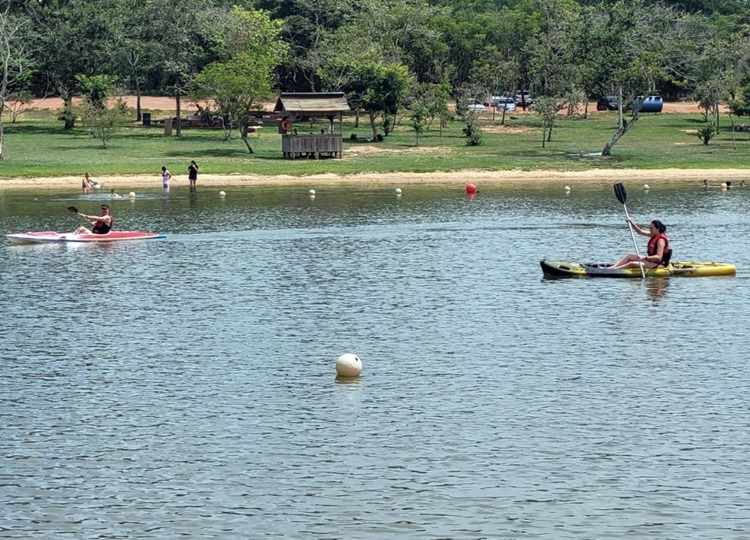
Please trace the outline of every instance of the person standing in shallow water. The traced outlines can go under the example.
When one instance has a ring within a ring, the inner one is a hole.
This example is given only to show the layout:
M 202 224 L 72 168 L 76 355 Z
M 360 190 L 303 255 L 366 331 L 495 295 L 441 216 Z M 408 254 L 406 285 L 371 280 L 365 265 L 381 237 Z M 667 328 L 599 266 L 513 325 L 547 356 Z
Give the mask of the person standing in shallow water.
M 189 174 L 190 191 L 196 191 L 196 185 L 198 174 L 198 167 L 195 161 L 191 160 L 188 170 Z
M 164 165 L 162 168 L 162 185 L 164 190 L 169 190 L 170 184 L 170 180 L 172 179 L 172 175 Z

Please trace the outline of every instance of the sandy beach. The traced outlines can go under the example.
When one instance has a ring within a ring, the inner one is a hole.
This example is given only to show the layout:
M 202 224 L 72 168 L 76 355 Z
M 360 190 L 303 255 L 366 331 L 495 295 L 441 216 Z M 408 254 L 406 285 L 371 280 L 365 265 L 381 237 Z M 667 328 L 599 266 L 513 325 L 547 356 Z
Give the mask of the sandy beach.
M 601 169 L 585 171 L 524 171 L 520 170 L 500 171 L 475 171 L 469 170 L 453 172 L 413 173 L 379 173 L 348 175 L 324 174 L 301 176 L 216 175 L 200 174 L 198 181 L 198 187 L 217 188 L 239 186 L 297 185 L 312 188 L 342 184 L 403 186 L 413 184 L 460 184 L 473 183 L 478 186 L 490 184 L 544 182 L 559 182 L 563 184 L 637 182 L 660 184 L 669 182 L 700 183 L 706 178 L 713 186 L 728 181 L 750 180 L 750 171 L 743 169 L 672 169 L 652 170 L 630 169 Z M 0 179 L 0 189 L 80 189 L 81 177 L 68 176 L 51 178 L 16 178 Z M 127 176 L 101 176 L 93 179 L 104 184 L 104 189 L 115 189 L 118 193 L 146 187 L 161 187 L 160 175 L 131 175 Z M 172 178 L 173 188 L 188 187 L 188 181 L 185 175 Z

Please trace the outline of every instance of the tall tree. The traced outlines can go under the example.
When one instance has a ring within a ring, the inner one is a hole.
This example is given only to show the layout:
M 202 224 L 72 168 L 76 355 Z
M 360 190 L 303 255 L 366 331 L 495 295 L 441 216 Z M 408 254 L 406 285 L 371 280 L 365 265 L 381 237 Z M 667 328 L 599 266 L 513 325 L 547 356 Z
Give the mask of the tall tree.
M 378 116 L 396 115 L 404 100 L 409 84 L 409 74 L 406 66 L 395 64 L 391 65 L 376 61 L 369 60 L 354 66 L 354 80 L 352 84 L 355 93 L 360 96 L 361 108 L 368 113 L 371 127 L 373 140 L 378 140 L 377 125 Z
M 107 34 L 109 7 L 108 0 L 61 0 L 57 2 L 30 2 L 26 4 L 31 14 L 36 41 L 40 44 L 37 59 L 39 66 L 37 73 L 46 79 L 37 81 L 37 85 L 42 87 L 51 86 L 54 92 L 63 99 L 63 116 L 65 129 L 73 129 L 76 117 L 73 107 L 73 98 L 78 89 L 76 75 L 93 75 L 101 72 L 108 59 L 108 48 L 102 47 L 102 40 Z
M 149 33 L 149 23 L 142 0 L 118 0 L 117 9 L 112 9 L 111 26 L 111 35 L 113 71 L 119 73 L 123 81 L 129 81 L 129 86 L 136 97 L 136 120 L 140 121 L 142 117 L 141 103 L 142 85 L 148 73 L 158 62 L 156 50 L 147 40 Z
M 5 12 L 0 12 L 0 160 L 4 159 L 4 128 L 3 115 L 8 97 L 14 93 L 23 90 L 31 75 L 31 66 L 30 59 L 31 51 L 26 32 L 29 27 L 29 21 L 21 15 L 13 14 L 6 8 Z
M 205 67 L 196 77 L 196 89 L 193 94 L 198 98 L 209 98 L 214 100 L 221 111 L 229 117 L 231 124 L 237 124 L 241 132 L 241 137 L 249 152 L 254 153 L 248 139 L 248 125 L 255 112 L 262 107 L 262 102 L 272 96 L 274 85 L 274 70 L 283 60 L 288 49 L 286 44 L 278 39 L 282 25 L 281 21 L 272 21 L 266 11 L 248 11 L 235 5 L 230 15 L 225 46 L 226 58 L 222 61 L 214 62 Z
M 145 19 L 149 21 L 148 32 L 144 37 L 156 53 L 159 60 L 157 68 L 161 81 L 161 89 L 174 97 L 177 121 L 176 134 L 181 136 L 181 118 L 182 98 L 188 94 L 193 85 L 193 78 L 207 63 L 216 59 L 215 52 L 218 45 L 213 41 L 216 36 L 214 22 L 218 15 L 210 0 L 145 0 L 144 9 Z
M 355 0 L 262 0 L 256 3 L 258 8 L 268 10 L 272 19 L 285 21 L 280 38 L 289 45 L 289 53 L 278 71 L 283 88 L 288 91 L 318 91 L 321 83 L 318 77 L 319 58 L 318 53 L 320 45 L 333 33 L 345 26 L 364 22 L 361 13 L 364 4 Z
M 659 4 L 646 6 L 642 0 L 617 0 L 614 4 L 608 5 L 602 13 L 600 40 L 602 69 L 609 73 L 609 78 L 618 90 L 621 104 L 623 96 L 631 98 L 652 93 L 656 90 L 658 84 L 666 80 L 677 80 L 683 70 L 683 63 L 685 59 L 684 48 L 677 47 L 676 43 L 683 43 L 679 14 L 672 9 Z M 640 107 L 635 107 L 630 122 L 624 121 L 620 106 L 619 125 L 615 133 L 601 151 L 604 156 L 611 155 L 612 147 L 640 120 Z

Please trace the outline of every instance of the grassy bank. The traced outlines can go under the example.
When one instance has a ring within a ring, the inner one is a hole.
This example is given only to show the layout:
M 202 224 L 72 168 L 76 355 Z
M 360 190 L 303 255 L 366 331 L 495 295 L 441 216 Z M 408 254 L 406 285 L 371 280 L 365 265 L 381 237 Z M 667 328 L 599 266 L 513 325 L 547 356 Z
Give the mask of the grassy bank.
M 138 174 L 158 174 L 164 164 L 175 174 L 185 174 L 190 159 L 198 161 L 203 172 L 216 174 L 297 175 L 328 173 L 339 174 L 476 170 L 580 170 L 633 168 L 652 169 L 673 168 L 696 169 L 750 168 L 750 139 L 747 132 L 737 132 L 733 143 L 728 117 L 722 117 L 722 131 L 707 145 L 703 145 L 694 132 L 705 125 L 700 114 L 677 114 L 643 115 L 638 123 L 615 147 L 612 157 L 580 157 L 581 153 L 598 153 L 615 131 L 616 113 L 595 113 L 586 118 L 561 118 L 550 141 L 542 149 L 540 120 L 533 114 L 511 114 L 502 126 L 498 115 L 486 114 L 482 117 L 483 145 L 473 147 L 466 145 L 460 122 L 453 122 L 440 134 L 435 128 L 421 137 L 417 148 L 414 135 L 405 121 L 380 144 L 363 140 L 371 134 L 365 122 L 356 128 L 352 118 L 344 121 L 344 159 L 286 160 L 282 158 L 280 138 L 275 125 L 264 127 L 250 138 L 255 153 L 250 155 L 236 133 L 233 139 L 224 142 L 221 129 L 184 129 L 182 137 L 166 136 L 161 128 L 132 125 L 119 132 L 106 150 L 82 126 L 67 132 L 49 111 L 29 111 L 15 124 L 6 124 L 6 149 L 0 172 L 0 178 L 70 176 L 89 171 L 95 176 Z M 319 132 L 322 124 L 299 123 L 295 126 L 302 133 Z M 154 118 L 164 118 L 168 113 L 153 111 Z M 350 139 L 352 133 L 359 135 L 357 142 Z

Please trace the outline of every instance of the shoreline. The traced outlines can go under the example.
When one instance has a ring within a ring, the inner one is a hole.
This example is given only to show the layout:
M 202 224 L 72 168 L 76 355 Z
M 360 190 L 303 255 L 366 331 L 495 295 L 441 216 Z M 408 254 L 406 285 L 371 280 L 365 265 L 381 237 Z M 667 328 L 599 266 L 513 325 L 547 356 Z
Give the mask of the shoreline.
M 305 176 L 290 176 L 286 175 L 268 176 L 237 174 L 200 174 L 197 183 L 199 187 L 272 186 L 287 186 L 304 185 L 310 187 L 356 184 L 361 186 L 374 185 L 411 185 L 415 184 L 436 185 L 473 183 L 478 185 L 485 184 L 504 184 L 555 182 L 575 184 L 590 183 L 608 183 L 612 181 L 665 182 L 701 182 L 707 178 L 711 184 L 750 179 L 750 169 L 599 169 L 582 171 L 536 170 L 484 171 L 466 170 L 450 172 L 410 173 L 361 173 L 349 175 L 341 175 L 330 173 Z M 69 188 L 81 190 L 81 177 L 62 176 L 50 178 L 0 178 L 0 191 L 8 189 L 31 189 L 48 190 Z M 103 182 L 103 189 L 129 190 L 133 188 L 161 188 L 160 174 L 91 177 L 97 182 Z M 187 174 L 172 178 L 172 188 L 188 187 Z

